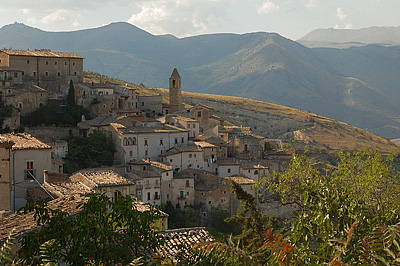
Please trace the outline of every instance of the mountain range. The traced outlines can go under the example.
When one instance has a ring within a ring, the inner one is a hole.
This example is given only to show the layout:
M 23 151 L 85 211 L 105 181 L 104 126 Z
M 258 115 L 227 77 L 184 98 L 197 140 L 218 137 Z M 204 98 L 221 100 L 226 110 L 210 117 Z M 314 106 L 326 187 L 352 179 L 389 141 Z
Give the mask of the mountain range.
M 177 67 L 183 80 L 183 91 L 236 96 L 260 100 L 305 110 L 345 122 L 387 138 L 400 138 L 400 46 L 395 46 L 395 39 L 391 45 L 380 45 L 367 43 L 342 49 L 322 47 L 310 48 L 274 33 L 261 32 L 242 34 L 212 34 L 181 38 L 170 35 L 153 35 L 130 24 L 121 22 L 97 28 L 68 32 L 47 32 L 18 23 L 11 24 L 0 28 L 0 47 L 16 49 L 25 49 L 46 48 L 61 52 L 67 51 L 76 53 L 85 57 L 84 69 L 135 83 L 142 83 L 151 87 L 168 87 L 168 80 L 173 68 Z M 320 41 L 322 37 L 330 41 L 324 34 L 321 38 L 307 39 L 314 41 Z M 388 43 L 387 39 L 379 43 Z

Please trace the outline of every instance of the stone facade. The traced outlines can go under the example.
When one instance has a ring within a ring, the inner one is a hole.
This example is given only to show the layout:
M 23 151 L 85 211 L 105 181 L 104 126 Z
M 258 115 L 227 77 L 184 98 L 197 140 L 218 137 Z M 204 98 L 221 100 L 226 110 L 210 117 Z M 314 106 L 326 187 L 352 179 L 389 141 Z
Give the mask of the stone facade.
M 74 83 L 83 82 L 83 60 L 84 58 L 74 53 L 68 53 L 52 52 L 48 49 L 44 49 L 31 51 L 14 50 L 0 49 L 0 66 L 7 66 L 18 69 L 22 71 L 22 78 L 23 82 L 28 83 L 35 84 L 45 89 L 50 92 L 66 94 L 69 84 L 71 79 Z
M 146 96 L 139 95 L 138 98 L 138 109 L 144 112 L 145 112 L 148 117 L 153 117 L 153 118 L 163 114 L 162 103 L 162 95 Z
M 10 211 L 12 207 L 11 193 L 12 185 L 12 159 L 11 150 L 13 143 L 7 140 L 0 137 L 0 182 L 0 211 Z
M 161 125 L 149 128 L 150 127 L 136 126 L 125 126 L 118 123 L 111 123 L 110 127 L 116 148 L 115 160 L 117 164 L 122 164 L 126 165 L 129 161 L 138 159 L 149 158 L 152 160 L 159 160 L 159 156 L 171 148 L 178 145 L 187 144 L 188 140 L 187 131 L 170 125 Z
M 183 109 L 182 100 L 182 91 L 181 78 L 176 67 L 174 69 L 169 80 L 169 112 L 172 113 L 176 113 L 182 110 Z

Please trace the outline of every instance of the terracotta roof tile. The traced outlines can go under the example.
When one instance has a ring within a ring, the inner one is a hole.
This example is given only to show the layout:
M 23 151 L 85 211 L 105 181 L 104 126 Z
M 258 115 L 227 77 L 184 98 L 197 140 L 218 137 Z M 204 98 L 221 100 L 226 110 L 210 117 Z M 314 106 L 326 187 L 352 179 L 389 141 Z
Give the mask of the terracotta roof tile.
M 100 187 L 117 186 L 132 185 L 134 184 L 130 181 L 111 170 L 101 170 L 97 171 L 84 171 L 77 173 L 70 177 L 70 180 L 74 182 L 81 182 L 91 188 Z
M 29 134 L 25 133 L 16 133 L 18 134 L 8 133 L 10 134 L 6 134 L 0 135 L 4 138 L 9 141 L 11 141 L 15 143 L 12 147 L 13 150 L 34 149 L 51 149 L 51 146 L 48 145 L 33 137 Z
M 50 52 L 52 51 L 48 49 L 44 49 L 38 50 L 36 49 L 32 51 L 16 50 L 0 49 L 0 51 L 6 54 L 16 56 L 26 56 L 41 57 L 45 57 L 66 58 L 74 58 L 83 59 L 83 57 L 78 55 L 75 53 L 54 52 Z
M 255 181 L 251 179 L 245 177 L 239 176 L 232 176 L 230 177 L 225 177 L 225 179 L 234 181 L 235 183 L 240 184 L 255 184 Z

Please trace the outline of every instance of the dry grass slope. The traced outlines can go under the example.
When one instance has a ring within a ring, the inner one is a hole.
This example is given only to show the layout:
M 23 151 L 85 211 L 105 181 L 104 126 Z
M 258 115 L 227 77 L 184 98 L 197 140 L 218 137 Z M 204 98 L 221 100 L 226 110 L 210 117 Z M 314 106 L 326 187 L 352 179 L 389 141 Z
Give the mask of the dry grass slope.
M 193 104 L 201 103 L 214 108 L 216 114 L 221 116 L 230 123 L 237 125 L 250 126 L 255 134 L 271 138 L 276 138 L 281 137 L 304 142 L 312 146 L 323 149 L 336 150 L 362 150 L 367 146 L 371 148 L 380 150 L 384 153 L 400 152 L 400 147 L 390 141 L 366 131 L 342 122 L 305 111 L 260 101 L 237 97 L 183 92 L 183 99 L 186 104 L 195 105 Z M 154 89 L 141 86 L 135 84 L 127 83 L 131 87 L 137 88 L 141 95 L 151 95 L 162 94 L 164 103 L 168 103 L 169 99 L 168 90 L 164 89 Z M 88 78 L 100 81 L 108 81 L 125 85 L 126 82 L 114 79 L 90 72 L 86 72 Z

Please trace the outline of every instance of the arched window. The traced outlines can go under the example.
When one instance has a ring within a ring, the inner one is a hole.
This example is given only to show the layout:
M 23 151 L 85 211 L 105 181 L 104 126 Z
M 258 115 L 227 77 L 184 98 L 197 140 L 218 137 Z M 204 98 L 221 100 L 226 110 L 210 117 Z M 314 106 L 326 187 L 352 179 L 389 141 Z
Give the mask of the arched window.
M 131 137 L 129 137 L 128 140 L 128 145 L 133 145 L 133 142 Z
M 125 138 L 123 140 L 123 144 L 124 146 L 128 146 L 129 145 L 128 140 L 129 139 Z
M 132 145 L 136 145 L 136 138 L 134 136 L 132 139 Z
M 258 174 L 258 171 L 256 170 L 255 169 L 254 174 Z

